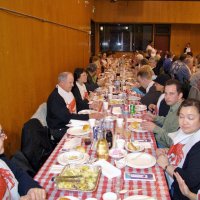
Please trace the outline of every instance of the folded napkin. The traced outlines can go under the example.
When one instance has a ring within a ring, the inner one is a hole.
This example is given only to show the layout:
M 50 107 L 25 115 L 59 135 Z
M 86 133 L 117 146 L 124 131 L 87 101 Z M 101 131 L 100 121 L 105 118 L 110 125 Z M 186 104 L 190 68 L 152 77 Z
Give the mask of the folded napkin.
M 64 147 L 63 145 L 62 150 L 72 149 L 76 147 L 76 146 L 80 146 L 81 144 L 81 140 L 83 139 L 75 137 L 70 139 L 69 140 L 68 138 L 64 144 Z
M 121 176 L 121 170 L 117 168 L 108 162 L 104 160 L 98 160 L 97 162 L 93 163 L 93 165 L 98 166 L 100 166 L 102 169 L 102 174 L 108 178 L 109 179 L 111 179 L 115 177 Z
M 52 165 L 49 171 L 49 173 L 56 174 L 60 174 L 64 167 L 63 165 Z

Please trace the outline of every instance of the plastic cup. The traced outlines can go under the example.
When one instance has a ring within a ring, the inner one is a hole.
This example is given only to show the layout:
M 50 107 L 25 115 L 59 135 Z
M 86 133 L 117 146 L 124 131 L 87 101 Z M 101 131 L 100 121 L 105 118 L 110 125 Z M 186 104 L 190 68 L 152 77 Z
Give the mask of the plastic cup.
M 103 107 L 104 111 L 108 110 L 108 102 L 104 101 L 103 103 Z
M 116 147 L 120 149 L 124 149 L 125 144 L 125 140 L 123 139 L 117 139 L 116 142 Z
M 117 200 L 117 196 L 116 193 L 110 192 L 106 192 L 108 193 L 104 193 L 103 196 L 103 200 Z
M 93 128 L 95 126 L 96 120 L 97 119 L 89 119 L 89 123 L 91 128 Z
M 117 127 L 122 127 L 123 125 L 123 123 L 124 119 L 122 118 L 117 118 Z
M 109 100 L 112 99 L 112 93 L 110 93 L 109 92 L 108 97 Z
M 123 94 L 121 93 L 119 94 L 118 95 L 119 99 L 123 99 Z
M 113 86 L 109 86 L 109 93 L 112 93 L 113 91 Z

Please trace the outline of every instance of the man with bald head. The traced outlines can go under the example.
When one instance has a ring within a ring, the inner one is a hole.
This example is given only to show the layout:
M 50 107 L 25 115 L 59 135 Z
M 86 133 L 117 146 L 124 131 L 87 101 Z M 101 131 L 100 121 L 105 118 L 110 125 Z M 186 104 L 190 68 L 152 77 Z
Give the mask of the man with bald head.
M 63 136 L 66 132 L 67 129 L 66 124 L 68 124 L 71 119 L 86 120 L 90 118 L 97 118 L 97 119 L 102 117 L 102 115 L 98 113 L 96 114 L 77 114 L 76 109 L 76 102 L 71 90 L 73 86 L 74 80 L 73 74 L 69 72 L 63 72 L 59 74 L 58 79 L 58 83 L 53 91 L 50 95 L 47 101 L 47 123 L 50 130 L 51 135 L 52 135 L 55 142 L 59 142 L 59 141 Z

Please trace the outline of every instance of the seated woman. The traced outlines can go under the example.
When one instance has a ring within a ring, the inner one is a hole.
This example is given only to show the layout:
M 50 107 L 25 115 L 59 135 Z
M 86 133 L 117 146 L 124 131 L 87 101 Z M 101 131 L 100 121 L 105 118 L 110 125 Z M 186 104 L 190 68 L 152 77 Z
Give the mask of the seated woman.
M 76 101 L 77 112 L 81 111 L 79 110 L 89 109 L 89 101 L 88 99 L 89 97 L 85 84 L 87 81 L 87 76 L 86 71 L 82 68 L 76 68 L 74 72 L 74 85 L 72 89 L 72 92 Z
M 4 141 L 7 137 L 6 136 L 1 130 L 1 125 L 0 127 L 0 199 L 29 200 L 41 200 L 46 199 L 46 195 L 45 190 L 40 187 L 38 183 L 31 178 L 27 173 L 15 165 L 9 160 L 5 157 L 4 152 L 4 144 L 3 146 Z
M 178 183 L 174 175 L 175 172 L 178 172 L 185 182 L 189 188 L 193 193 L 197 193 L 200 187 L 200 161 L 199 163 L 200 157 L 200 101 L 193 99 L 188 99 L 183 101 L 178 111 L 180 129 L 176 132 L 169 134 L 173 141 L 173 145 L 168 149 L 158 149 L 156 153 L 158 157 L 157 162 L 161 167 L 165 170 L 172 197 L 175 200 L 184 200 L 189 199 L 181 193 Z

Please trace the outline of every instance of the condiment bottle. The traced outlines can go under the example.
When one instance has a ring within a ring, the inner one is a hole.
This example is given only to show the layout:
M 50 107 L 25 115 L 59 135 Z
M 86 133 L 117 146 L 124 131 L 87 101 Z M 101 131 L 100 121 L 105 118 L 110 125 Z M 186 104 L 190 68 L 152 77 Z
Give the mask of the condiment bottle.
M 108 152 L 108 145 L 107 141 L 104 137 L 102 130 L 99 129 L 98 136 L 99 134 L 99 139 L 97 143 L 97 155 L 98 159 L 103 159 L 107 160 L 109 155 Z
M 109 149 L 111 149 L 113 145 L 113 136 L 111 131 L 109 130 L 107 130 L 106 133 L 106 140 L 108 144 Z

